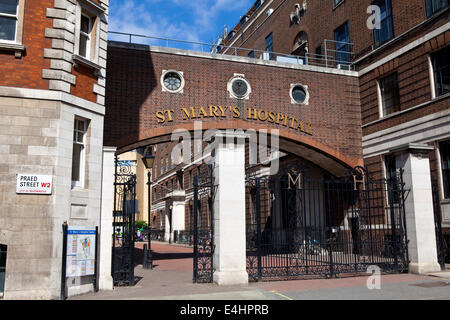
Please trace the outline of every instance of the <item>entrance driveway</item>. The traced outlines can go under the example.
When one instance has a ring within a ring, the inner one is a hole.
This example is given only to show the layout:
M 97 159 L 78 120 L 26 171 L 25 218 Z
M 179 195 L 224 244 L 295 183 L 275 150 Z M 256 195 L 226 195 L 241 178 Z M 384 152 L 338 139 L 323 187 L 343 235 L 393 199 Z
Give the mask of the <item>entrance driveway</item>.
M 157 242 L 152 242 L 152 249 L 154 260 L 154 270 L 142 269 L 142 242 L 136 245 L 136 259 L 137 265 L 135 271 L 137 282 L 134 287 L 117 287 L 112 291 L 104 291 L 70 298 L 73 300 L 304 300 L 315 299 L 350 300 L 356 299 L 367 300 L 407 300 L 440 299 L 450 300 L 450 278 L 445 278 L 445 273 L 441 273 L 443 277 L 421 276 L 409 274 L 387 275 L 381 276 L 381 290 L 368 290 L 367 285 L 368 276 L 362 277 L 330 279 L 304 280 L 251 283 L 247 286 L 219 286 L 215 284 L 196 284 L 192 283 L 193 255 L 193 248 Z

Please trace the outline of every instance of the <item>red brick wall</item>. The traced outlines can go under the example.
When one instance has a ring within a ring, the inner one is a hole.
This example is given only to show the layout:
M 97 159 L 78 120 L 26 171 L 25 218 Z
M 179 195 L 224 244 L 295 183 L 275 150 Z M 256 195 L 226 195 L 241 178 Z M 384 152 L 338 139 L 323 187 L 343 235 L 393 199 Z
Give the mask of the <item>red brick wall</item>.
M 245 74 L 252 87 L 251 99 L 242 101 L 242 118 L 249 127 L 279 128 L 286 129 L 292 134 L 329 147 L 349 157 L 361 159 L 361 127 L 358 82 L 358 78 L 338 75 L 225 61 L 126 49 L 110 46 L 108 53 L 108 77 L 106 93 L 105 144 L 122 147 L 140 140 L 145 137 L 156 136 L 165 128 L 170 129 L 176 124 L 183 125 L 193 121 L 182 121 L 181 107 L 237 106 L 237 99 L 231 99 L 227 90 L 227 83 L 234 73 Z M 252 120 L 246 121 L 249 108 L 254 108 L 283 113 L 311 123 L 313 136 L 270 123 Z M 183 94 L 173 94 L 162 91 L 160 80 L 163 69 L 173 69 L 184 72 L 186 84 Z M 309 86 L 310 99 L 309 106 L 303 106 L 291 104 L 289 93 L 291 83 L 302 83 Z M 157 123 L 156 110 L 175 109 L 174 122 Z M 226 118 L 213 118 L 224 127 L 233 127 L 237 122 L 229 112 Z M 203 120 L 206 124 L 212 120 L 208 118 Z
M 384 171 L 382 165 L 383 165 L 383 161 L 382 156 L 374 156 L 376 157 L 365 158 L 364 161 L 365 166 L 370 174 L 372 178 L 376 180 L 385 178 L 384 175 Z
M 363 124 L 367 124 L 379 119 L 379 106 L 377 88 L 377 80 L 395 72 L 399 73 L 398 74 L 400 101 L 400 110 L 402 111 L 431 101 L 431 97 L 430 72 L 429 68 L 428 55 L 432 52 L 441 48 L 450 42 L 450 30 L 438 37 L 434 38 L 420 46 L 366 74 L 360 78 L 361 99 L 362 111 L 362 120 Z M 363 134 L 366 135 L 440 111 L 450 108 L 450 99 L 447 98 L 426 104 L 422 107 L 390 118 L 366 127 L 363 130 Z
M 373 31 L 367 28 L 366 23 L 369 16 L 366 11 L 372 0 L 346 0 L 333 9 L 333 1 L 308 1 L 308 7 L 306 13 L 301 19 L 300 24 L 290 25 L 289 14 L 293 12 L 295 3 L 302 3 L 302 1 L 275 0 L 270 7 L 278 8 L 267 21 L 265 12 L 242 36 L 241 29 L 237 28 L 238 32 L 232 40 L 239 39 L 233 46 L 241 46 L 265 51 L 265 37 L 271 32 L 273 33 L 274 51 L 282 53 L 291 53 L 295 38 L 300 31 L 305 31 L 309 39 L 309 53 L 314 53 L 317 46 L 323 43 L 324 38 L 334 40 L 334 30 L 348 20 L 349 26 L 350 39 L 354 44 L 355 59 L 372 51 L 373 41 Z M 400 110 L 406 110 L 431 100 L 431 93 L 428 60 L 428 54 L 450 43 L 450 30 L 434 39 L 361 77 L 360 82 L 362 114 L 362 121 L 363 125 L 379 119 L 379 110 L 377 90 L 377 80 L 397 70 L 400 89 Z M 394 31 L 395 38 L 427 19 L 424 0 L 414 0 L 412 1 L 391 1 Z M 441 14 L 439 18 L 428 22 L 393 44 L 379 50 L 371 56 L 366 58 L 358 63 L 357 70 L 362 69 L 447 23 L 450 18 L 449 10 Z M 450 107 L 449 99 L 442 101 L 431 103 L 419 109 L 403 114 L 364 128 L 363 133 L 365 135 L 397 125 Z M 257 16 L 256 15 L 247 22 L 247 26 Z M 226 40 L 224 45 L 230 45 L 231 41 Z M 247 55 L 244 51 L 237 52 L 242 55 Z M 254 26 L 260 26 L 256 31 Z
M 256 19 L 257 13 L 261 12 L 268 1 L 266 1 L 243 27 L 237 24 L 235 28 L 238 32 L 231 40 L 226 38 L 223 45 L 230 45 L 234 40 L 239 39 L 232 46 L 265 50 L 265 37 L 273 32 L 274 52 L 291 54 L 296 36 L 301 31 L 305 31 L 308 36 L 310 53 L 314 53 L 316 48 L 323 43 L 324 39 L 334 40 L 334 30 L 347 21 L 349 25 L 350 40 L 354 45 L 353 51 L 358 57 L 372 50 L 373 40 L 373 31 L 367 28 L 367 21 L 369 17 L 366 10 L 373 0 L 346 0 L 334 9 L 333 1 L 307 1 L 307 11 L 301 18 L 300 23 L 291 25 L 289 17 L 293 11 L 296 3 L 302 4 L 302 1 L 294 0 L 275 0 L 269 8 L 277 9 L 268 19 L 265 11 Z M 411 1 L 391 1 L 393 15 L 394 37 L 399 35 L 426 19 L 425 0 L 413 0 Z M 243 33 L 243 30 L 254 20 L 254 24 Z M 243 50 L 240 55 L 248 55 Z
M 46 9 L 54 7 L 54 0 L 28 1 L 25 4 L 22 42 L 26 49 L 26 51 L 21 58 L 15 58 L 14 51 L 7 51 L 0 49 L 0 86 L 27 88 L 49 90 L 49 80 L 41 78 L 43 69 L 50 69 L 50 59 L 44 58 L 44 48 L 52 48 L 52 39 L 45 37 L 45 28 L 53 28 L 53 19 L 46 17 Z M 82 66 L 73 68 L 72 74 L 77 76 L 76 85 L 71 87 L 71 94 L 93 102 L 97 102 L 97 96 L 93 91 L 93 85 L 98 81 L 98 77 L 94 75 L 92 70 Z M 95 1 L 100 4 L 97 0 Z
M 51 39 L 44 38 L 45 28 L 51 28 L 53 21 L 46 17 L 46 8 L 49 7 L 53 8 L 54 4 L 54 0 L 43 0 L 39 1 L 26 1 L 25 6 L 23 30 L 23 44 L 26 48 L 26 52 L 21 59 L 15 59 L 14 52 L 0 51 L 0 86 L 19 87 L 38 89 L 49 89 L 49 81 L 42 78 L 42 69 L 50 69 L 50 60 L 44 58 L 44 48 L 51 48 Z
M 92 68 L 85 67 L 81 65 L 73 68 L 72 74 L 76 76 L 76 84 L 71 86 L 71 94 L 95 103 L 97 102 L 97 95 L 93 92 L 93 88 L 94 84 L 98 82 L 98 77 L 94 75 Z

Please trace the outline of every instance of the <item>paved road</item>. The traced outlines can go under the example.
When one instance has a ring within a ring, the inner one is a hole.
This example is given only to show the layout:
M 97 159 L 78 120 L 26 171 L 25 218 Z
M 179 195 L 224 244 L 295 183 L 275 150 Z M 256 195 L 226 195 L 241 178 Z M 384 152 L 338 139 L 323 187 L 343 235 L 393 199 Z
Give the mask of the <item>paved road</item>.
M 104 291 L 94 294 L 93 293 L 71 298 L 71 300 L 337 300 L 446 300 L 450 300 L 450 272 L 437 274 L 433 276 L 421 276 L 408 274 L 390 275 L 381 275 L 380 289 L 369 290 L 367 286 L 368 277 L 290 281 L 251 283 L 247 286 L 218 286 L 214 284 L 192 284 L 192 248 L 173 246 L 156 242 L 151 244 L 154 254 L 154 270 L 143 269 L 141 264 L 136 267 L 135 272 L 138 281 L 135 287 L 119 287 L 112 291 Z M 140 253 L 138 249 L 137 259 L 141 259 Z

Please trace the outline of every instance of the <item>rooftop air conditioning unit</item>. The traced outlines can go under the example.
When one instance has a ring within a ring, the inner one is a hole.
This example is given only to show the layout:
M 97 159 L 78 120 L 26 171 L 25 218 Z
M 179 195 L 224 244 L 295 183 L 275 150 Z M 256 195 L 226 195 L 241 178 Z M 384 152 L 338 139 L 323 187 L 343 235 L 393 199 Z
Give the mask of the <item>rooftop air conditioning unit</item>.
M 263 52 L 260 57 L 262 60 L 270 60 L 270 53 L 268 52 Z
M 344 70 L 345 70 L 349 71 L 350 69 L 350 65 L 344 64 L 338 64 L 337 67 L 337 69 Z

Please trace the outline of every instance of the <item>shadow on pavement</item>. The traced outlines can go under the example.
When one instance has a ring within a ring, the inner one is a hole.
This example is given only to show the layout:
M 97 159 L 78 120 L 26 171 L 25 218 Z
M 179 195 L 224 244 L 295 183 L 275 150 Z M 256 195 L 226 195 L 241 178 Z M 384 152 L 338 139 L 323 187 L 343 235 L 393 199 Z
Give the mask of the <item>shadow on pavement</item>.
M 159 252 L 152 249 L 152 259 L 154 263 L 158 261 L 165 260 L 174 260 L 189 259 L 193 259 L 194 255 L 193 252 Z M 134 249 L 134 266 L 143 265 L 144 251 L 142 248 L 136 247 Z M 165 251 L 168 249 L 166 248 L 163 250 Z

